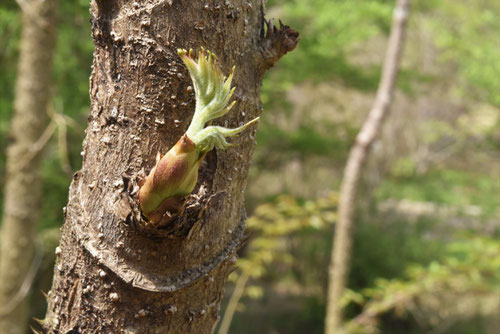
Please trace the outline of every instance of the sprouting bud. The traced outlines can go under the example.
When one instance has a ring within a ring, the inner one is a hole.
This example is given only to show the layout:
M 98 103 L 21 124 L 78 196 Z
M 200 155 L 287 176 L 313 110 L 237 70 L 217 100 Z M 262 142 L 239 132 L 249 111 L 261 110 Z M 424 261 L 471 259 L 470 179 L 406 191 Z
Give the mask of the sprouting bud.
M 139 200 L 143 214 L 151 220 L 158 221 L 166 210 L 175 210 L 180 201 L 167 201 L 168 199 L 182 197 L 190 193 L 194 188 L 196 184 L 198 175 L 198 168 L 203 158 L 193 142 L 185 133 L 179 140 L 156 164 L 146 179 L 139 192 Z
M 228 106 L 229 101 L 235 91 L 235 87 L 231 88 L 231 84 L 235 68 L 233 67 L 229 76 L 225 78 L 217 63 L 217 57 L 209 51 L 202 48 L 198 55 L 198 61 L 195 61 L 194 54 L 192 49 L 188 51 L 181 49 L 177 50 L 179 55 L 188 69 L 191 78 L 194 86 L 196 102 L 196 107 L 194 115 L 186 134 L 195 144 L 198 149 L 204 152 L 210 151 L 214 146 L 220 149 L 224 149 L 231 145 L 224 138 L 234 136 L 258 120 L 257 118 L 238 128 L 232 129 L 228 129 L 223 127 L 213 126 L 204 127 L 207 122 L 225 115 L 234 105 L 237 101 L 234 101 Z
M 257 118 L 237 128 L 231 129 L 219 126 L 204 126 L 207 122 L 225 115 L 235 103 L 228 104 L 236 88 L 231 88 L 231 83 L 234 71 L 234 66 L 229 76 L 225 77 L 217 64 L 217 57 L 212 53 L 203 49 L 198 55 L 198 60 L 194 59 L 193 50 L 186 51 L 179 48 L 178 53 L 188 69 L 194 87 L 196 102 L 196 108 L 190 125 L 187 131 L 171 149 L 162 157 L 157 157 L 157 162 L 145 180 L 139 191 L 139 201 L 143 214 L 151 221 L 155 223 L 165 223 L 165 212 L 169 218 L 178 213 L 183 202 L 182 198 L 192 192 L 197 182 L 199 167 L 206 153 L 214 148 L 225 149 L 231 145 L 225 138 L 236 135 L 258 120 Z

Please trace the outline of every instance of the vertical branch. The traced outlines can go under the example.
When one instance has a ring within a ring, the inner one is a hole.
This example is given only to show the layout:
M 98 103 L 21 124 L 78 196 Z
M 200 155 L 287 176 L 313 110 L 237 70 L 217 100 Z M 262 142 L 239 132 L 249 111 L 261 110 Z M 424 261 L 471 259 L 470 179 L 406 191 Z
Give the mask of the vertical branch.
M 350 152 L 341 186 L 339 208 L 339 218 L 335 231 L 329 274 L 329 283 L 326 318 L 325 322 L 326 334 L 340 333 L 343 320 L 343 310 L 341 299 L 346 287 L 351 256 L 353 224 L 354 212 L 356 205 L 357 190 L 362 172 L 365 166 L 372 145 L 379 134 L 384 120 L 389 111 L 393 95 L 395 82 L 398 71 L 399 64 L 404 44 L 410 0 L 397 0 L 393 16 L 390 38 L 382 70 L 382 75 L 374 104 L 356 139 L 355 145 Z
M 55 15 L 56 17 L 57 0 L 25 0 L 19 1 L 22 11 L 22 30 L 20 44 L 20 54 L 15 92 L 14 111 L 11 122 L 11 142 L 7 150 L 7 171 L 5 188 L 4 211 L 2 219 L 0 263 L 0 303 L 3 307 L 0 316 L 0 333 L 13 334 L 26 334 L 28 322 L 28 304 L 25 300 L 40 258 L 33 260 L 36 225 L 40 218 L 41 190 L 42 185 L 40 173 L 41 155 L 42 148 L 55 129 L 55 125 L 48 125 L 47 105 L 49 100 L 53 58 L 56 40 Z

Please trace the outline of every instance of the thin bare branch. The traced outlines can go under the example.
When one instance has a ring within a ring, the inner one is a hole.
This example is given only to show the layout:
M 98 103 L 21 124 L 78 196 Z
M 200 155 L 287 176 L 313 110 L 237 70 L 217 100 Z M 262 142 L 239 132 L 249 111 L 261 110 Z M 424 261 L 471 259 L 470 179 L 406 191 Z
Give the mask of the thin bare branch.
M 57 125 L 55 121 L 51 121 L 37 141 L 35 142 L 27 153 L 22 159 L 17 162 L 16 170 L 20 170 L 24 169 L 39 152 L 44 148 L 55 132 Z
M 353 224 L 354 212 L 356 205 L 357 190 L 362 172 L 365 166 L 371 147 L 379 134 L 384 120 L 387 116 L 392 99 L 396 77 L 404 44 L 407 21 L 409 10 L 409 0 L 397 0 L 394 12 L 390 36 L 386 55 L 382 70 L 382 75 L 374 104 L 356 139 L 355 145 L 351 150 L 345 169 L 340 192 L 339 213 L 339 219 L 335 229 L 334 241 L 329 270 L 329 284 L 326 319 L 325 318 L 326 334 L 337 334 L 342 332 L 343 320 L 343 307 L 340 302 L 345 291 L 351 257 Z
M 218 332 L 218 334 L 228 334 L 230 326 L 237 307 L 249 278 L 249 274 L 243 271 L 239 277 L 236 283 L 235 288 L 232 294 L 229 302 L 226 308 L 222 322 Z
M 35 246 L 35 255 L 29 270 L 24 279 L 22 284 L 17 292 L 12 299 L 9 300 L 6 305 L 2 306 L 0 309 L 0 318 L 4 317 L 10 314 L 29 293 L 35 277 L 40 267 L 43 257 L 43 249 L 38 239 L 34 242 Z

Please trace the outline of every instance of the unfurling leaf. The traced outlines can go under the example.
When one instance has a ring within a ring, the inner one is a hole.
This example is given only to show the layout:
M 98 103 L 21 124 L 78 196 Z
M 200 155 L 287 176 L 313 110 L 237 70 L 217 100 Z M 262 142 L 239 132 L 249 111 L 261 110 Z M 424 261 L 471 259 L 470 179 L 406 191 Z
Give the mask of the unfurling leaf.
M 206 153 L 214 148 L 225 149 L 231 145 L 225 138 L 234 136 L 241 132 L 251 125 L 257 122 L 258 117 L 239 127 L 232 129 L 219 126 L 209 126 L 205 128 L 207 122 L 225 115 L 235 103 L 228 104 L 236 88 L 231 88 L 231 83 L 234 71 L 234 66 L 228 78 L 224 76 L 218 65 L 216 56 L 212 53 L 203 49 L 199 52 L 197 61 L 193 55 L 193 50 L 187 51 L 179 48 L 178 53 L 188 69 L 194 86 L 196 102 L 196 107 L 194 115 L 188 130 L 179 140 L 156 164 L 147 177 L 139 191 L 139 201 L 143 214 L 150 220 L 156 223 L 165 218 L 165 212 L 170 212 L 169 217 L 178 212 L 183 203 L 182 197 L 192 193 L 197 181 L 199 167 Z

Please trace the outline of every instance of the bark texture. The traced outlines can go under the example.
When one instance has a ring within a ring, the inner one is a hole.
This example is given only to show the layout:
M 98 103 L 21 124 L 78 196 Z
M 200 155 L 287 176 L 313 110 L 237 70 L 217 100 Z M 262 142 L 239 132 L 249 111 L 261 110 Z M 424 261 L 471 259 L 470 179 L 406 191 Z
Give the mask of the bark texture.
M 137 176 L 143 167 L 147 173 L 154 165 L 157 152 L 164 154 L 172 147 L 187 129 L 195 108 L 193 90 L 188 73 L 177 53 L 178 48 L 199 50 L 204 47 L 215 53 L 224 73 L 228 74 L 232 66 L 237 66 L 233 84 L 237 87 L 234 96 L 237 103 L 227 115 L 214 123 L 234 128 L 256 117 L 262 110 L 259 96 L 262 77 L 265 71 L 298 42 L 298 34 L 287 27 L 273 28 L 264 33 L 264 8 L 262 0 L 240 1 L 192 1 L 184 0 L 110 1 L 100 0 L 91 2 L 91 23 L 95 47 L 93 69 L 90 84 L 91 110 L 82 153 L 84 166 L 73 177 L 52 288 L 49 294 L 49 309 L 43 324 L 44 331 L 51 333 L 211 333 L 217 321 L 224 283 L 236 259 L 235 253 L 243 237 L 245 215 L 243 197 L 250 157 L 253 151 L 256 127 L 252 127 L 231 140 L 238 146 L 222 151 L 212 150 L 201 166 L 197 187 L 188 198 L 184 214 L 165 227 L 151 229 L 141 216 L 137 199 Z
M 0 260 L 0 333 L 11 334 L 25 334 L 28 328 L 29 307 L 26 298 L 35 273 L 37 260 L 33 260 L 35 231 L 40 216 L 41 190 L 42 185 L 40 173 L 41 149 L 37 143 L 48 123 L 47 106 L 50 97 L 51 73 L 56 36 L 56 12 L 57 0 L 32 0 L 23 2 L 22 11 L 22 30 L 20 44 L 20 54 L 15 92 L 14 111 L 11 122 L 10 141 L 7 151 L 7 171 L 5 188 L 4 209 L 2 221 Z
M 341 300 L 346 288 L 349 272 L 353 234 L 354 212 L 356 207 L 357 191 L 363 170 L 367 161 L 371 147 L 379 135 L 384 120 L 387 116 L 392 99 L 401 56 L 403 50 L 409 9 L 409 0 L 397 0 L 393 15 L 392 27 L 385 59 L 383 65 L 381 78 L 374 104 L 356 139 L 355 144 L 350 152 L 341 186 L 339 206 L 339 217 L 336 225 L 329 271 L 329 283 L 327 305 L 327 312 L 325 322 L 325 334 L 337 334 L 342 332 L 343 318 L 343 308 L 341 304 Z

